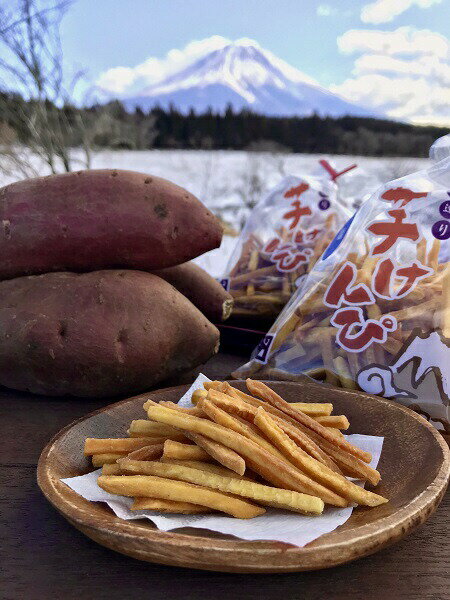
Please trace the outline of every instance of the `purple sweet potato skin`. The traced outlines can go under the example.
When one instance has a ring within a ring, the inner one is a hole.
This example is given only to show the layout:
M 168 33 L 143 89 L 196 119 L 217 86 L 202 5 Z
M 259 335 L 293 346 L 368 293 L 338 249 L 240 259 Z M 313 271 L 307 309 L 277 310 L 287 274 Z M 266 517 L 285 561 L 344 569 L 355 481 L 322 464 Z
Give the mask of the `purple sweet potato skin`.
M 14 389 L 49 395 L 71 395 L 81 397 L 105 397 L 138 393 L 174 374 L 190 369 L 204 362 L 218 350 L 219 332 L 194 305 L 168 283 L 152 274 L 130 270 L 108 270 L 83 274 L 55 273 L 17 278 L 0 282 L 0 384 Z
M 126 268 L 150 271 L 182 263 L 220 245 L 222 228 L 217 218 L 189 192 L 163 179 L 131 171 L 117 170 L 91 170 L 25 180 L 8 185 L 0 190 L 0 279 L 57 271 L 90 271 L 108 268 Z
M 193 303 L 207 318 L 214 322 L 224 321 L 230 316 L 233 303 L 233 298 L 223 287 L 219 282 L 212 277 L 203 269 L 194 263 L 188 262 L 183 264 L 156 271 L 153 273 L 162 278 L 173 286 Z

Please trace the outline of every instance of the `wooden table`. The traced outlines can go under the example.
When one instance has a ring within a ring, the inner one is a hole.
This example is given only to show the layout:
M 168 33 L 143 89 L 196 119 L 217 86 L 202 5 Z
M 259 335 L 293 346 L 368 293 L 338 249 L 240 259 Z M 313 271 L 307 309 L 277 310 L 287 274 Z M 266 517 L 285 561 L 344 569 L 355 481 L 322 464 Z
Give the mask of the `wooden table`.
M 436 514 L 423 526 L 401 542 L 376 554 L 348 565 L 325 571 L 283 575 L 234 575 L 175 568 L 145 563 L 120 555 L 95 544 L 67 523 L 44 498 L 37 487 L 35 469 L 40 452 L 46 443 L 58 430 L 72 421 L 104 405 L 105 401 L 43 398 L 2 390 L 0 396 L 1 449 L 0 454 L 0 598 L 5 600 L 88 599 L 125 600 L 136 597 L 166 600 L 215 599 L 257 600 L 322 599 L 368 600 L 377 599 L 440 600 L 450 599 L 450 493 L 446 495 Z M 223 378 L 242 362 L 240 357 L 221 354 L 213 359 L 202 369 L 211 378 Z

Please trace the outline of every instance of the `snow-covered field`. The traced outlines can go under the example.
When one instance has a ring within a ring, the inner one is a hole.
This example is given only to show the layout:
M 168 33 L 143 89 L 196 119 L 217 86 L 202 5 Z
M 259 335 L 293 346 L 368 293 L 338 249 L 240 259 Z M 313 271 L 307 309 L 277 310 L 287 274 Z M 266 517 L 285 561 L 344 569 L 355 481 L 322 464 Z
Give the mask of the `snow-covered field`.
M 188 189 L 237 231 L 242 227 L 252 205 L 284 176 L 290 174 L 299 176 L 317 172 L 319 158 L 327 158 L 339 169 L 355 162 L 360 167 L 341 179 L 341 194 L 347 204 L 352 205 L 380 184 L 424 167 L 428 163 L 428 159 L 378 158 L 340 156 L 329 156 L 256 152 L 226 151 L 166 151 L 153 150 L 149 151 L 104 151 L 94 154 L 91 168 L 117 168 L 135 170 L 166 178 Z M 221 276 L 236 238 L 226 235 L 221 249 L 204 256 L 199 261 L 213 276 Z M 2 176 L 0 170 L 0 186 L 22 177 L 18 175 Z M 35 170 L 43 175 L 49 172 L 37 160 L 32 160 Z

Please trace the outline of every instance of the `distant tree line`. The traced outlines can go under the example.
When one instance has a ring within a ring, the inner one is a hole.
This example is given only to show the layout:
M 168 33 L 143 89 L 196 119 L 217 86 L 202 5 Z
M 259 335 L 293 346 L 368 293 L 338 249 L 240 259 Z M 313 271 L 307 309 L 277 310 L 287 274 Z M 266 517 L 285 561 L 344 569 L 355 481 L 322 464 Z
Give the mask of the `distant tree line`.
M 182 114 L 174 108 L 164 110 L 158 107 L 146 113 L 138 107 L 130 113 L 118 100 L 81 109 L 69 104 L 60 107 L 52 106 L 52 115 L 56 121 L 61 120 L 70 138 L 67 142 L 73 147 L 82 146 L 84 142 L 75 124 L 81 119 L 87 124 L 90 132 L 90 142 L 94 148 L 135 149 L 217 149 L 281 151 L 300 153 L 321 153 L 378 156 L 399 156 L 414 157 L 427 156 L 429 148 L 436 138 L 448 133 L 449 129 L 430 126 L 418 126 L 386 120 L 346 116 L 341 118 L 321 117 L 317 115 L 306 117 L 271 117 L 259 115 L 247 110 L 236 112 L 230 107 L 221 115 L 210 110 L 202 114 L 198 114 L 191 110 L 189 114 Z M 22 117 L 33 112 L 33 103 L 22 98 L 19 94 L 0 92 L 0 144 L 13 142 L 29 145 L 30 127 Z
M 230 149 L 281 150 L 298 153 L 324 153 L 378 156 L 427 156 L 429 148 L 436 138 L 448 133 L 448 129 L 436 127 L 422 127 L 392 121 L 348 116 L 339 118 L 323 117 L 316 115 L 305 117 L 269 117 L 255 114 L 250 111 L 234 112 L 230 106 L 222 116 L 211 111 L 201 114 L 191 111 L 188 115 L 184 115 L 173 109 L 167 112 L 158 108 L 151 112 L 156 118 L 157 133 L 154 142 L 156 148 Z

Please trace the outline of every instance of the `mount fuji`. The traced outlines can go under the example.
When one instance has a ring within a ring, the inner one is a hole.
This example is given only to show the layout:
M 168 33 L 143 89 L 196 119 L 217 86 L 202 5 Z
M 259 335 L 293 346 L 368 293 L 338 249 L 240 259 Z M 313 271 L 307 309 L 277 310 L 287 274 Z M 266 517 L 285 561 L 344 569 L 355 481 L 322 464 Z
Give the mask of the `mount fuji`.
M 321 116 L 337 117 L 347 115 L 370 117 L 381 116 L 363 107 L 352 103 L 331 92 L 300 71 L 248 39 L 229 43 L 221 48 L 206 53 L 160 81 L 144 88 L 134 96 L 122 99 L 128 110 L 138 107 L 146 111 L 156 106 L 167 109 L 172 105 L 185 114 L 192 108 L 198 113 L 206 111 L 210 108 L 215 112 L 223 113 L 230 104 L 235 111 L 249 109 L 256 113 L 272 116 L 308 116 L 316 113 Z

